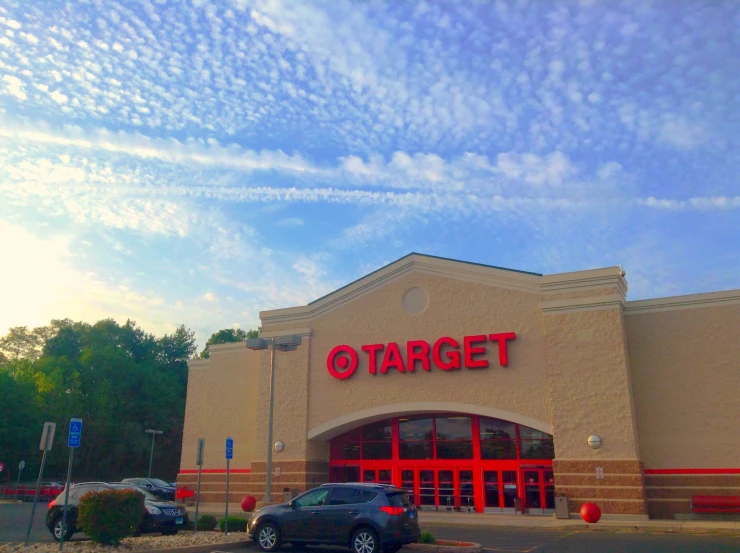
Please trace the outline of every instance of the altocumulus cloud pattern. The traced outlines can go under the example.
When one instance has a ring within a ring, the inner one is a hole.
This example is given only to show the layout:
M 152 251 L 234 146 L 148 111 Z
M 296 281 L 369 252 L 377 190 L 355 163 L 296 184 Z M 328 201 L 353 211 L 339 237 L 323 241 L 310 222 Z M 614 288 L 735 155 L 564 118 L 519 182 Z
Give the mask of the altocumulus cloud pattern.
M 5 257 L 22 256 L 25 269 L 3 277 L 13 293 L 0 325 L 41 324 L 52 316 L 131 316 L 153 330 L 166 330 L 183 320 L 203 334 L 225 325 L 257 325 L 259 310 L 305 303 L 412 250 L 541 272 L 565 271 L 621 263 L 627 268 L 633 298 L 740 286 L 740 188 L 739 184 L 740 5 L 732 1 L 681 2 L 537 1 L 395 2 L 267 0 L 5 1 L 0 4 L 0 229 Z

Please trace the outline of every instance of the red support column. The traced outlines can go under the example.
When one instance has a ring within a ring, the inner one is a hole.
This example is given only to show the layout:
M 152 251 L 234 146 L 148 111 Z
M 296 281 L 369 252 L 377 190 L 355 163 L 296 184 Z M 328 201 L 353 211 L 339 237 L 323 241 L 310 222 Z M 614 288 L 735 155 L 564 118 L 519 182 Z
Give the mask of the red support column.
M 392 468 L 393 466 L 392 474 L 394 486 L 395 485 L 400 488 L 402 485 L 401 472 L 399 468 L 399 423 L 398 418 L 392 418 Z
M 485 502 L 485 497 L 483 475 L 481 460 L 480 420 L 479 416 L 472 416 L 473 459 L 475 467 L 473 471 L 474 501 L 476 512 L 484 512 Z

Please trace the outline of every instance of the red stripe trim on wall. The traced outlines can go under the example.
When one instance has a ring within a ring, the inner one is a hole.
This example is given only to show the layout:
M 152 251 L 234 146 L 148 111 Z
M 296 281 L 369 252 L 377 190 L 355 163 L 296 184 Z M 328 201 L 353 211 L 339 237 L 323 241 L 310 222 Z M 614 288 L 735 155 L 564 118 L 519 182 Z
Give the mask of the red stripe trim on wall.
M 203 474 L 225 474 L 227 470 L 223 469 L 202 469 L 201 472 Z M 199 470 L 195 469 L 184 469 L 179 472 L 179 474 L 197 474 Z M 251 469 L 230 469 L 229 473 L 251 473 Z
M 645 469 L 644 473 L 648 475 L 672 475 L 705 474 L 709 475 L 726 474 L 740 474 L 740 468 L 726 468 L 722 469 L 718 468 L 707 468 L 703 469 L 695 468 L 687 468 L 683 469 Z

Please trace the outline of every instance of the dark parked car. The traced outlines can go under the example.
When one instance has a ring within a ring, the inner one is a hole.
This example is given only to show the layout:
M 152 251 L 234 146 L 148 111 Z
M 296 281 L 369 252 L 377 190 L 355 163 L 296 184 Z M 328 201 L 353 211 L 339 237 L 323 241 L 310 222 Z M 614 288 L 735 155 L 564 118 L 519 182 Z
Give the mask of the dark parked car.
M 145 499 L 145 511 L 143 519 L 135 535 L 148 532 L 158 532 L 171 535 L 177 534 L 178 530 L 186 526 L 188 522 L 188 515 L 185 507 L 176 503 L 159 499 L 145 490 L 126 484 L 94 482 L 71 485 L 69 492 L 69 504 L 67 516 L 67 528 L 65 534 L 65 542 L 75 533 L 80 531 L 77 527 L 77 512 L 80 500 L 87 493 L 111 489 L 132 489 L 144 495 Z M 56 541 L 61 540 L 62 530 L 62 522 L 65 493 L 63 490 L 56 498 L 49 503 L 49 509 L 46 516 L 46 524 Z
M 389 485 L 362 483 L 346 483 L 342 484 L 326 484 L 298 496 L 288 503 L 268 506 L 257 510 L 250 517 L 247 528 L 248 535 L 264 551 L 274 551 L 283 544 L 318 544 L 348 546 L 356 553 L 396 553 L 404 544 L 417 542 L 420 537 L 417 510 L 409 501 L 404 491 Z
M 129 478 L 121 480 L 123 484 L 130 484 L 145 489 L 155 496 L 166 500 L 175 501 L 176 497 L 176 488 L 169 483 L 159 479 L 151 478 Z

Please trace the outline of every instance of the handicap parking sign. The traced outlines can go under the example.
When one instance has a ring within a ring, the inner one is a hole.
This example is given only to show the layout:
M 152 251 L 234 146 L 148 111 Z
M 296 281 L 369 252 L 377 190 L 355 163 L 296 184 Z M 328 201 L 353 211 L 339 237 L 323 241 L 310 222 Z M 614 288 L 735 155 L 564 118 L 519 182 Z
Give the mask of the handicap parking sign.
M 68 443 L 68 447 L 73 448 L 79 448 L 81 443 L 81 439 L 82 427 L 83 424 L 81 419 L 74 418 L 70 420 Z

